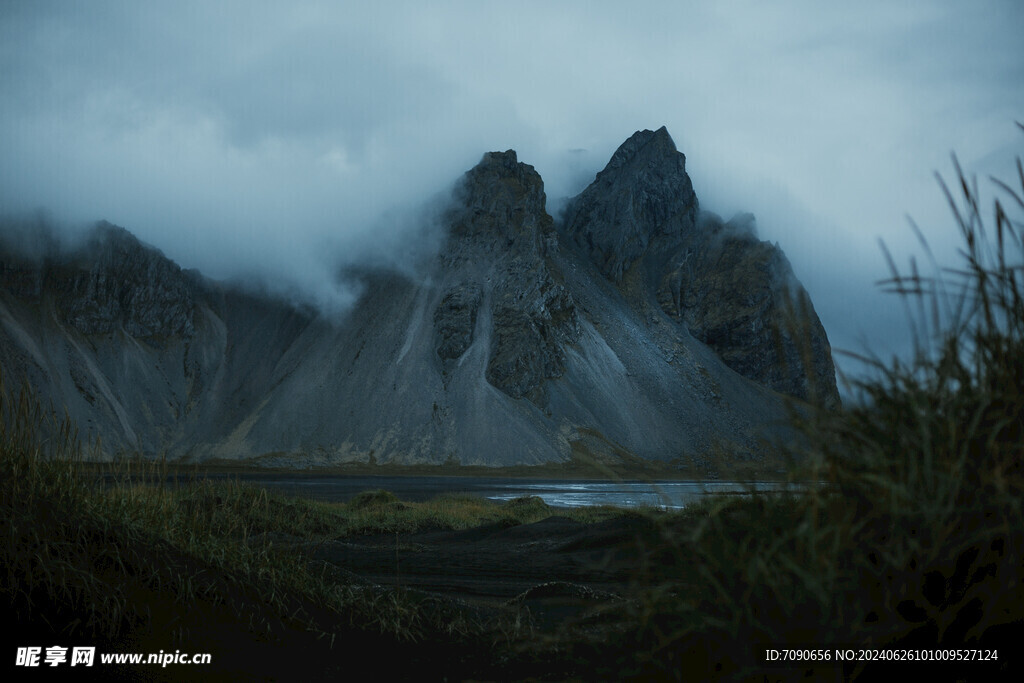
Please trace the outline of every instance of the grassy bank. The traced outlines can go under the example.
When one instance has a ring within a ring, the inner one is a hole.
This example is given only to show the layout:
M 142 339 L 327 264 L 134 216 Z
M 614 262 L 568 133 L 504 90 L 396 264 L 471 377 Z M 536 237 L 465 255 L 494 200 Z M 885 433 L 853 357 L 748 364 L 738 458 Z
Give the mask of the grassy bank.
M 284 460 L 280 454 L 246 460 L 213 460 L 196 463 L 171 463 L 179 469 L 200 473 L 265 475 L 269 473 L 283 473 L 292 476 L 383 476 L 406 477 L 427 476 L 450 477 L 570 480 L 651 481 L 714 481 L 719 480 L 742 481 L 787 481 L 792 479 L 791 461 L 780 455 L 755 459 L 750 456 L 731 458 L 729 452 L 719 451 L 705 457 L 707 465 L 695 466 L 687 459 L 672 461 L 653 461 L 634 456 L 598 457 L 574 451 L 568 461 L 533 465 L 501 466 L 467 465 L 451 463 L 405 465 L 401 464 L 354 462 L 335 465 L 306 466 L 302 455 L 295 455 L 296 466 L 266 464 Z M 111 466 L 106 462 L 89 465 L 99 471 Z

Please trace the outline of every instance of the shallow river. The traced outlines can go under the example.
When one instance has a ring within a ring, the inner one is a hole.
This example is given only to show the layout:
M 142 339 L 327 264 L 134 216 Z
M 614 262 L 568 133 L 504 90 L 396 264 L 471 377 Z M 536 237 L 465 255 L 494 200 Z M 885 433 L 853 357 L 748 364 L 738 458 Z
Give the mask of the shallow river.
M 423 501 L 445 493 L 468 494 L 499 501 L 530 495 L 540 496 L 548 505 L 563 507 L 610 505 L 627 507 L 654 506 L 679 509 L 709 493 L 740 493 L 755 490 L 766 491 L 781 490 L 787 485 L 774 482 L 736 482 L 724 481 L 706 482 L 684 481 L 634 482 L 583 481 L 578 480 L 453 477 L 270 475 L 247 474 L 237 476 L 240 480 L 292 495 L 326 501 L 345 501 L 365 490 L 387 489 L 406 501 Z

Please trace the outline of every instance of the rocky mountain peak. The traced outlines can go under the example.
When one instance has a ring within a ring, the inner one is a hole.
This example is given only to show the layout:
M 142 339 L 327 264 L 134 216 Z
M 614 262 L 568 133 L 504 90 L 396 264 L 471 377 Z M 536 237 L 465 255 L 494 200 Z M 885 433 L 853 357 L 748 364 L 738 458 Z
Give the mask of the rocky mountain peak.
M 486 375 L 487 382 L 514 399 L 525 398 L 538 405 L 546 404 L 545 381 L 559 377 L 565 371 L 565 349 L 579 334 L 578 314 L 571 296 L 559 282 L 549 257 L 558 249 L 552 219 L 547 212 L 543 180 L 532 166 L 518 162 L 515 151 L 485 153 L 480 163 L 466 173 L 456 193 L 456 208 L 451 217 L 451 236 L 441 256 L 444 280 L 459 280 L 446 291 L 434 314 L 436 352 L 444 370 L 451 369 L 475 341 L 478 316 L 490 321 Z
M 526 199 L 544 198 L 543 181 L 533 166 L 518 161 L 515 150 L 508 150 L 504 152 L 489 152 L 484 154 L 480 162 L 465 174 L 461 187 L 461 192 L 467 201 L 477 207 L 519 203 Z
M 634 306 L 643 309 L 655 302 L 667 316 L 685 325 L 693 336 L 709 346 L 733 371 L 782 393 L 830 406 L 838 405 L 835 373 L 825 332 L 779 247 L 757 239 L 754 217 L 745 213 L 726 223 L 711 214 L 702 213 L 685 166 L 685 156 L 679 152 L 666 128 L 638 131 L 623 143 L 591 185 L 570 203 L 562 231 L 583 249 L 608 279 L 617 284 Z
M 485 153 L 480 162 L 464 175 L 455 192 L 455 211 L 451 218 L 453 235 L 457 237 L 469 237 L 493 247 L 503 242 L 515 252 L 524 248 L 535 250 L 542 248 L 541 239 L 552 231 L 552 220 L 546 211 L 546 198 L 543 181 L 533 166 L 519 162 L 515 150 Z
M 123 253 L 143 251 L 148 250 L 160 253 L 155 247 L 144 246 L 142 242 L 125 228 L 115 225 L 105 220 L 100 220 L 95 226 L 89 240 L 90 245 L 101 249 L 121 251 Z
M 655 131 L 647 130 L 637 131 L 618 147 L 607 165 L 605 170 L 621 168 L 639 155 L 649 162 L 661 159 L 673 161 L 678 153 L 676 146 L 665 126 L 663 126 Z
M 645 130 L 636 132 L 618 148 L 606 167 L 596 177 L 593 183 L 569 204 L 563 229 L 568 236 L 586 251 L 606 276 L 620 284 L 628 270 L 652 250 L 660 254 L 675 248 L 695 224 L 699 206 L 690 179 L 685 170 L 685 156 L 677 150 L 666 128 L 655 131 Z
M 481 172 L 487 169 L 494 169 L 501 173 L 504 171 L 511 175 L 521 177 L 525 168 L 533 168 L 525 164 L 521 164 L 518 162 L 516 150 L 509 149 L 504 152 L 497 151 L 485 153 L 477 166 L 469 172 Z

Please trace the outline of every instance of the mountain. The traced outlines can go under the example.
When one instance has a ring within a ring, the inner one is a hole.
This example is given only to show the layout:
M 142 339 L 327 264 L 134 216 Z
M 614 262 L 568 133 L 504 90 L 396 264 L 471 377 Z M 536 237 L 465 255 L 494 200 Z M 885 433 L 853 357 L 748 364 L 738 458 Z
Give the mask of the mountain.
M 86 437 L 100 436 L 104 449 L 191 460 L 256 458 L 270 464 L 313 465 L 352 462 L 512 465 L 562 461 L 580 455 L 609 460 L 630 456 L 701 464 L 717 448 L 757 458 L 766 439 L 786 436 L 787 396 L 833 408 L 839 402 L 826 334 L 779 247 L 757 240 L 749 217 L 726 222 L 700 210 L 681 155 L 664 128 L 636 133 L 619 148 L 591 185 L 571 201 L 558 225 L 548 213 L 540 175 L 511 151 L 489 153 L 458 182 L 443 222 L 445 245 L 415 277 L 382 269 L 360 272 L 366 293 L 341 321 L 279 299 L 210 280 L 177 265 L 121 228 L 101 222 L 85 244 L 68 250 L 32 227 L 0 237 L 0 366 L 7 381 L 24 375 L 43 397 L 66 408 Z
M 692 336 L 711 347 L 731 369 L 781 393 L 833 407 L 840 405 L 829 343 L 811 302 L 779 246 L 757 240 L 751 214 L 741 215 L 726 223 L 715 215 L 701 212 L 685 167 L 685 156 L 677 151 L 665 127 L 637 132 L 619 147 L 604 170 L 570 205 L 563 232 L 584 250 L 607 278 L 614 281 L 635 309 L 659 308 L 674 320 L 683 323 Z

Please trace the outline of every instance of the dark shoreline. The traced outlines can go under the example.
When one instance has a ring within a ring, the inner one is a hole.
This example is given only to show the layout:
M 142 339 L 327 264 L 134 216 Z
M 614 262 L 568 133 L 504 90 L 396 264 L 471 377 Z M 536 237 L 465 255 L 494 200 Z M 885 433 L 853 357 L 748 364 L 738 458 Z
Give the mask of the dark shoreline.
M 157 471 L 127 472 L 102 471 L 89 475 L 105 486 L 134 482 L 159 487 L 180 488 L 204 482 L 228 482 L 255 487 L 282 495 L 331 504 L 346 503 L 365 492 L 386 491 L 404 501 L 420 503 L 447 496 L 467 496 L 500 503 L 519 498 L 538 498 L 551 508 L 564 509 L 595 507 L 627 510 L 642 508 L 680 510 L 708 496 L 725 496 L 803 490 L 807 485 L 793 482 L 717 480 L 617 480 L 603 479 L 529 478 L 422 475 L 347 475 L 298 473 L 278 471 L 234 472 L 203 471 L 186 473 Z
M 618 465 L 608 466 L 571 463 L 496 467 L 469 465 L 408 465 L 359 463 L 301 468 L 257 465 L 249 461 L 238 462 L 218 460 L 199 463 L 191 462 L 132 459 L 117 461 L 89 461 L 82 464 L 90 471 L 119 473 L 123 472 L 185 475 L 191 473 L 198 474 L 259 476 L 320 477 L 459 477 L 463 478 L 627 482 L 651 483 L 684 481 L 715 482 L 725 479 L 737 482 L 799 482 L 808 480 L 783 467 L 748 466 L 740 467 L 725 465 L 718 469 L 682 468 L 656 462 L 625 466 Z

